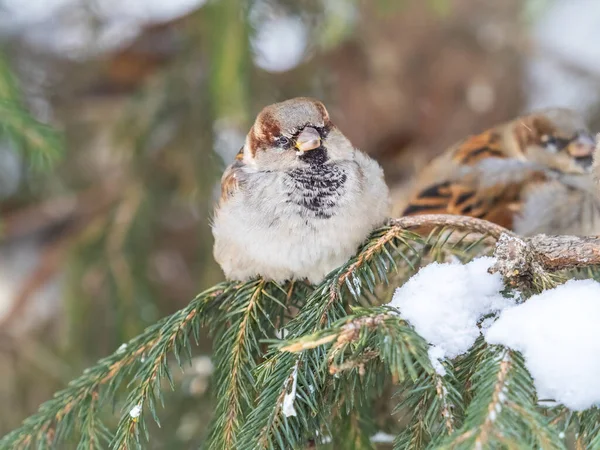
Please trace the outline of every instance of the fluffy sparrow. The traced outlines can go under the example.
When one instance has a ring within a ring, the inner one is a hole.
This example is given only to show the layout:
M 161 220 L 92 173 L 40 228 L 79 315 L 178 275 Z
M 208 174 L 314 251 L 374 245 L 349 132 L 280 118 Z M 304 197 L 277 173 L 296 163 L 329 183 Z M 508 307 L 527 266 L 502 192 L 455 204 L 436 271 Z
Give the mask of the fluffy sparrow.
M 290 279 L 307 279 L 312 283 L 319 283 L 327 273 L 346 262 L 373 229 L 385 221 L 389 209 L 388 189 L 384 181 L 382 169 L 374 160 L 352 146 L 350 142 L 332 122 L 323 104 L 313 99 L 297 98 L 265 107 L 259 114 L 234 162 L 226 170 L 222 178 L 222 196 L 216 208 L 212 230 L 215 240 L 214 255 L 228 279 L 246 280 L 259 276 L 279 282 Z
M 600 233 L 600 204 L 594 192 L 591 170 L 594 141 L 581 118 L 571 110 L 556 108 L 530 114 L 461 141 L 430 163 L 419 176 L 413 193 L 403 215 L 434 213 L 446 213 L 472 216 L 486 219 L 515 230 L 518 234 L 529 235 L 538 233 L 583 235 Z

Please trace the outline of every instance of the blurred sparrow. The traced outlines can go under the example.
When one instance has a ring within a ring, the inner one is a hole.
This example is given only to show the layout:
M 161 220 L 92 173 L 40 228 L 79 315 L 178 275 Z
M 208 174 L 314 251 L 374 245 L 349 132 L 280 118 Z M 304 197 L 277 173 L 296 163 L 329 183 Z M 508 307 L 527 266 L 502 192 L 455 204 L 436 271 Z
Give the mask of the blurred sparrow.
M 541 233 L 586 235 L 600 233 L 600 203 L 594 191 L 591 171 L 594 142 L 583 121 L 575 112 L 560 107 L 530 114 L 463 140 L 430 163 L 418 177 L 414 193 L 404 211 L 404 215 L 443 213 L 466 215 L 490 220 L 524 235 Z
M 593 174 L 594 180 L 600 188 L 600 132 L 596 136 L 596 143 L 593 160 Z
M 222 178 L 222 195 L 215 212 L 213 232 L 215 238 L 214 255 L 228 279 L 246 280 L 259 276 L 279 282 L 290 279 L 307 279 L 312 283 L 319 283 L 328 272 L 340 266 L 350 258 L 372 230 L 384 222 L 388 212 L 388 191 L 380 166 L 365 154 L 354 148 L 348 139 L 333 125 L 323 104 L 310 98 L 296 98 L 264 108 L 258 116 L 233 164 L 227 168 Z

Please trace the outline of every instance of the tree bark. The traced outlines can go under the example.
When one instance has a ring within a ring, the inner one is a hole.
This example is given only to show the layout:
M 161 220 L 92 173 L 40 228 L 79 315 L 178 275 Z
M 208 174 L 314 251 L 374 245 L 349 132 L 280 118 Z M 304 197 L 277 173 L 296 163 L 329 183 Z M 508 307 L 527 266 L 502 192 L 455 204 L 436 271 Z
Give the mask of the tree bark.
M 485 220 L 463 216 L 439 214 L 427 215 L 409 216 L 391 220 L 389 225 L 399 227 L 403 229 L 421 229 L 441 226 L 484 234 L 496 239 L 496 247 L 493 255 L 497 261 L 491 271 L 500 273 L 504 278 L 506 282 L 512 285 L 531 284 L 536 277 L 545 277 L 548 273 L 571 268 L 600 265 L 600 236 L 583 237 L 562 235 L 558 236 L 550 236 L 542 234 L 529 237 L 521 237 L 509 230 Z

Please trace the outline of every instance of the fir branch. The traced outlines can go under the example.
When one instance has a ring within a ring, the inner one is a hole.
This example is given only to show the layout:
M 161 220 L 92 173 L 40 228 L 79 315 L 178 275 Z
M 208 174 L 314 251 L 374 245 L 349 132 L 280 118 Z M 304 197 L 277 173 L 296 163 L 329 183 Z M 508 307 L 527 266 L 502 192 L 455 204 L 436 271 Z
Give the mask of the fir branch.
M 19 88 L 5 59 L 0 55 L 0 127 L 15 145 L 29 157 L 30 161 L 35 168 L 43 168 L 52 164 L 61 157 L 63 149 L 62 138 L 53 128 L 38 121 L 29 113 L 23 105 Z
M 600 408 L 594 407 L 590 409 L 579 413 L 577 413 L 578 425 L 576 429 L 576 439 L 577 443 L 581 448 L 597 450 L 600 449 Z
M 427 354 L 428 345 L 407 323 L 395 314 L 382 314 L 387 308 L 374 308 L 357 309 L 344 326 L 338 338 L 330 347 L 327 360 L 329 371 L 333 376 L 328 381 L 328 389 L 323 400 L 335 406 L 339 416 L 355 413 L 360 417 L 369 417 L 373 415 L 372 409 L 374 404 L 385 405 L 386 414 L 391 416 L 391 407 L 388 400 L 380 401 L 383 387 L 390 389 L 399 382 L 407 387 L 413 385 L 422 374 L 435 376 Z M 363 436 L 362 445 L 366 447 L 366 439 L 377 431 L 370 427 L 361 432 Z M 352 443 L 348 441 L 358 430 L 346 436 L 337 436 L 338 441 Z M 391 398 L 391 391 L 382 398 Z M 342 448 L 353 448 L 352 444 Z
M 444 418 L 444 424 L 446 428 L 446 432 L 451 435 L 454 431 L 455 419 L 453 411 L 454 405 L 449 399 L 449 393 L 442 376 L 436 376 L 436 392 L 438 400 L 441 406 L 440 408 L 442 417 Z
M 301 443 L 302 437 L 286 433 L 292 426 L 291 419 L 281 414 L 281 403 L 292 382 L 287 370 L 292 360 L 300 364 L 297 385 L 298 393 L 297 408 L 299 419 L 294 419 L 294 424 L 315 420 L 311 414 L 316 415 L 315 428 L 320 423 L 328 423 L 331 416 L 335 416 L 335 408 L 345 408 L 347 412 L 354 410 L 355 403 L 364 403 L 358 399 L 368 396 L 368 391 L 380 386 L 385 379 L 379 376 L 388 371 L 392 380 L 415 379 L 421 371 L 432 371 L 427 354 L 427 344 L 399 317 L 386 308 L 364 308 L 356 309 L 354 315 L 333 324 L 331 328 L 319 331 L 302 339 L 285 342 L 281 347 L 282 356 L 266 362 L 272 364 L 275 359 L 276 368 L 262 375 L 267 383 L 265 390 L 270 395 L 266 401 L 275 402 L 275 408 L 264 411 L 261 401 L 254 413 L 249 416 L 248 433 L 258 425 L 258 419 L 268 419 L 258 439 L 249 443 L 245 440 L 253 437 L 244 434 L 244 448 L 292 448 Z M 319 405 L 318 410 L 302 403 L 307 397 L 311 397 L 314 404 Z M 275 381 L 280 376 L 286 376 L 282 390 Z M 327 344 L 332 344 L 327 352 L 321 347 Z M 301 352 L 300 357 L 291 357 L 293 352 Z M 342 394 L 344 386 L 353 386 Z M 373 365 L 376 359 L 378 366 Z M 308 381 L 311 374 L 314 378 Z
M 359 408 L 355 408 L 348 411 L 343 408 L 335 416 L 334 424 L 331 431 L 331 443 L 333 449 L 373 450 L 377 447 L 371 442 L 370 437 L 376 433 L 377 429 L 372 415 L 372 411 L 364 411 Z M 373 399 L 364 399 L 367 401 Z
M 431 373 L 431 369 L 427 355 L 427 343 L 402 319 L 385 307 L 378 308 L 358 308 L 354 310 L 355 314 L 340 321 L 329 328 L 303 338 L 287 342 L 281 346 L 280 351 L 296 353 L 312 349 L 325 344 L 332 343 L 328 356 L 329 373 L 335 375 L 342 371 L 351 370 L 363 371 L 360 367 L 365 363 L 375 358 L 379 358 L 385 362 L 395 379 L 403 381 L 408 377 L 417 379 L 416 365 L 420 366 Z
M 395 409 L 397 415 L 408 414 L 410 418 L 408 426 L 397 438 L 394 443 L 394 449 L 421 449 L 426 447 L 430 442 L 438 440 L 453 433 L 456 427 L 460 425 L 464 408 L 464 402 L 456 379 L 453 374 L 453 368 L 450 362 L 445 362 L 446 375 L 441 376 L 435 372 L 431 373 L 423 372 L 417 381 L 412 385 L 404 383 L 396 395 L 401 398 Z
M 325 344 L 335 341 L 335 347 L 339 348 L 346 344 L 358 339 L 361 330 L 366 328 L 373 329 L 383 323 L 385 319 L 390 315 L 386 313 L 381 313 L 377 314 L 360 316 L 354 318 L 350 317 L 343 320 L 343 325 L 333 326 L 327 329 L 299 339 L 288 341 L 281 347 L 279 351 L 295 353 L 305 350 L 312 349 Z
M 387 283 L 389 271 L 397 271 L 402 263 L 410 269 L 405 276 L 415 271 L 418 263 L 431 248 L 424 245 L 428 240 L 403 228 L 419 223 L 416 218 L 413 222 L 400 219 L 390 221 L 389 225 L 374 232 L 356 256 L 326 278 L 309 297 L 299 313 L 287 326 L 291 341 L 308 335 L 312 335 L 333 326 L 338 321 L 347 317 L 346 307 L 358 302 L 368 293 L 374 294 L 376 286 Z M 299 396 L 306 398 L 315 396 L 306 391 L 308 384 L 321 391 L 326 387 L 326 376 L 319 371 L 328 356 L 322 346 L 301 354 L 299 358 L 287 353 L 273 352 L 262 365 L 257 368 L 257 379 L 261 396 L 256 407 L 248 417 L 247 422 L 242 429 L 242 449 L 267 448 L 292 448 L 299 443 L 302 437 L 291 432 L 295 423 L 312 424 L 318 429 L 317 413 L 326 423 L 329 409 L 317 411 L 312 408 L 298 408 L 299 419 L 283 417 L 281 413 L 281 402 L 290 388 L 293 370 L 297 361 L 304 370 L 299 371 L 297 383 Z M 502 232 L 495 225 L 485 221 L 475 221 L 476 232 L 489 231 L 498 235 Z M 448 219 L 451 224 L 465 224 L 455 220 L 455 216 L 434 216 L 443 226 Z M 329 333 L 320 337 L 326 340 L 333 339 Z M 405 366 L 398 364 L 397 368 L 407 367 L 412 371 L 411 364 Z M 319 400 L 320 406 L 327 403 Z M 393 367 L 394 363 L 386 363 Z M 405 377 L 403 372 L 399 378 Z M 418 376 L 413 372 L 411 376 Z
M 227 282 L 199 295 L 188 307 L 154 325 L 111 356 L 104 359 L 43 406 L 19 428 L 0 441 L 9 448 L 56 446 L 78 426 L 81 430 L 78 448 L 105 448 L 111 434 L 97 416 L 106 399 L 113 397 L 125 379 L 132 379 L 119 426 L 111 442 L 113 448 L 140 448 L 142 435 L 147 433 L 144 417 L 149 411 L 157 422 L 156 405 L 161 400 L 160 380 L 171 380 L 166 356 L 171 350 L 181 365 L 181 353 L 190 350 L 190 334 L 196 335 L 209 313 L 217 335 L 214 357 L 216 364 L 217 404 L 208 444 L 208 448 L 234 448 L 243 450 L 297 448 L 320 436 L 333 436 L 335 443 L 353 443 L 369 449 L 368 437 L 374 428 L 368 414 L 376 394 L 391 382 L 402 382 L 397 411 L 413 410 L 407 429 L 395 442 L 395 448 L 517 446 L 521 444 L 545 448 L 562 448 L 562 443 L 550 425 L 565 419 L 564 429 L 573 422 L 580 446 L 600 446 L 598 414 L 596 410 L 577 415 L 578 422 L 565 418 L 564 410 L 547 410 L 548 419 L 538 412 L 532 379 L 525 368 L 521 354 L 497 347 L 488 347 L 481 338 L 468 354 L 455 359 L 456 372 L 449 361 L 444 362 L 447 374 L 443 377 L 432 370 L 425 341 L 394 311 L 386 307 L 356 308 L 360 304 L 367 304 L 394 271 L 402 270 L 402 278 L 411 274 L 426 257 L 446 258 L 445 252 L 469 258 L 482 242 L 481 238 L 467 243 L 464 235 L 455 237 L 453 227 L 489 234 L 495 239 L 503 235 L 499 227 L 480 220 L 437 215 L 398 219 L 373 233 L 356 256 L 331 274 L 309 293 L 300 282 L 285 288 L 262 280 L 233 284 Z M 283 325 L 290 305 L 301 305 L 299 313 L 285 325 L 290 340 L 278 342 L 265 354 L 265 340 L 274 342 L 275 331 Z M 406 230 L 428 224 L 434 228 L 425 238 Z M 283 408 L 284 399 L 293 401 L 293 408 Z M 352 414 L 348 423 L 343 421 L 344 415 Z
M 99 405 L 114 397 L 117 390 L 128 376 L 133 378 L 133 389 L 128 399 L 126 410 L 113 441 L 113 448 L 129 448 L 139 445 L 138 427 L 143 421 L 143 412 L 139 419 L 128 414 L 135 405 L 147 406 L 155 417 L 155 393 L 162 378 L 169 375 L 166 359 L 167 352 L 174 351 L 176 355 L 189 346 L 189 335 L 193 334 L 197 341 L 201 322 L 216 300 L 227 298 L 236 285 L 229 283 L 223 283 L 201 293 L 185 308 L 147 328 L 144 332 L 122 346 L 110 356 L 100 360 L 97 365 L 85 370 L 83 375 L 69 383 L 68 387 L 56 393 L 54 398 L 41 405 L 39 411 L 25 420 L 21 426 L 1 439 L 0 448 L 25 449 L 37 446 L 56 446 L 78 426 L 80 434 L 80 447 L 86 443 L 98 446 L 107 439 L 108 433 L 104 426 L 95 417 Z
M 363 296 L 363 286 L 373 294 L 377 283 L 386 283 L 389 270 L 397 268 L 396 259 L 403 260 L 414 267 L 414 263 L 420 258 L 420 254 L 411 246 L 411 242 L 421 242 L 421 237 L 397 227 L 385 227 L 374 232 L 358 254 L 343 266 L 328 276 L 310 295 L 299 313 L 286 327 L 289 332 L 290 340 L 320 331 L 347 316 L 346 307 L 350 301 L 356 302 Z M 302 354 L 298 357 L 287 352 L 274 351 L 266 361 L 257 368 L 257 381 L 262 394 L 256 407 L 249 416 L 242 430 L 241 449 L 266 448 L 293 448 L 301 437 L 290 432 L 290 420 L 298 421 L 281 415 L 281 403 L 291 386 L 291 378 L 296 362 L 303 370 L 299 371 L 297 380 L 299 396 L 310 397 L 306 390 L 309 385 L 316 389 L 324 388 L 325 378 L 319 369 L 327 356 L 324 349 L 318 347 L 309 353 Z M 303 424 L 312 423 L 318 430 L 318 422 L 314 419 L 317 411 L 310 407 L 311 402 L 307 402 L 310 412 L 302 408 L 298 409 Z M 344 295 L 344 285 L 350 295 Z
M 255 383 L 252 373 L 262 352 L 260 345 L 260 339 L 273 339 L 278 320 L 270 320 L 280 317 L 285 310 L 285 301 L 289 293 L 272 283 L 266 283 L 263 279 L 243 285 L 223 307 L 221 317 L 217 321 L 221 327 L 216 340 L 218 344 L 215 353 L 215 358 L 218 362 L 216 374 L 217 384 L 217 403 L 214 421 L 206 446 L 212 449 L 220 448 L 225 449 L 237 448 L 239 428 L 248 412 L 253 406 Z M 283 296 L 279 300 L 276 295 Z
M 438 448 L 487 448 L 500 446 L 513 447 L 527 443 L 527 447 L 551 449 L 562 447 L 558 438 L 550 427 L 548 421 L 536 410 L 534 382 L 525 368 L 522 356 L 515 352 L 499 347 L 484 347 L 485 354 L 478 365 L 472 368 L 474 372 L 473 381 L 473 397 L 468 409 L 463 426 L 456 432 L 441 444 Z
M 87 405 L 83 405 L 80 409 L 78 419 L 81 425 L 82 433 L 79 442 L 77 446 L 77 450 L 101 450 L 107 448 L 112 438 L 111 433 L 98 416 L 100 408 L 99 401 L 99 396 L 98 392 L 94 392 L 86 398 Z

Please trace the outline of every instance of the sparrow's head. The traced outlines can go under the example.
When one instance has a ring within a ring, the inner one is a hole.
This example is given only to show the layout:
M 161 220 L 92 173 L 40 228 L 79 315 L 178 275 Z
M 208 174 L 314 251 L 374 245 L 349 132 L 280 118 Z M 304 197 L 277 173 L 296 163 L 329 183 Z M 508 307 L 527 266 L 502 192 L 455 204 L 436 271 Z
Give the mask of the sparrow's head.
M 552 169 L 565 173 L 587 173 L 591 170 L 595 141 L 581 117 L 573 111 L 565 108 L 551 108 L 522 118 L 517 126 L 517 138 L 527 158 L 540 163 Z
M 287 170 L 308 165 L 320 165 L 332 160 L 351 159 L 354 151 L 350 142 L 333 124 L 325 107 L 322 103 L 314 99 L 301 97 L 292 99 L 265 107 L 258 115 L 254 124 L 248 133 L 243 150 L 243 160 L 247 164 L 263 170 Z

